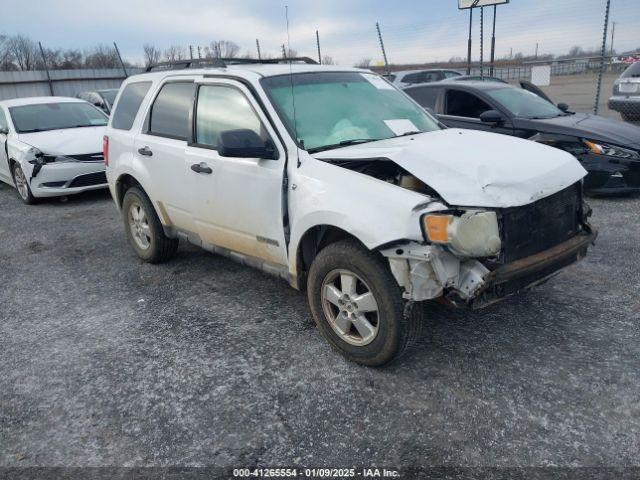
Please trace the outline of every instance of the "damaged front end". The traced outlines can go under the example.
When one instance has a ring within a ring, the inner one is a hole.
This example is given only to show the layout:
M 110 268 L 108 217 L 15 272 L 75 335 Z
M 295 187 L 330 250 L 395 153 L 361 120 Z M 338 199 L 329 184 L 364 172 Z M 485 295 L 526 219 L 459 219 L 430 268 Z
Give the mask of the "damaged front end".
M 590 211 L 582 201 L 582 188 L 580 182 L 529 205 L 493 210 L 455 209 L 429 213 L 422 216 L 424 243 L 408 242 L 380 251 L 388 259 L 392 273 L 403 290 L 403 297 L 414 302 L 442 298 L 456 306 L 483 307 L 523 290 L 543 283 L 564 268 L 582 259 L 597 235 L 588 222 Z

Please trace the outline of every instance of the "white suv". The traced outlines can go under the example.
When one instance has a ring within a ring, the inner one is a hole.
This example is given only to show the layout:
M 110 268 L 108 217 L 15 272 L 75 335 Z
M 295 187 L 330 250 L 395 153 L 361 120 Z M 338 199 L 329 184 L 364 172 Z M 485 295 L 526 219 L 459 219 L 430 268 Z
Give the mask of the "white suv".
M 413 303 L 439 299 L 452 305 L 479 307 L 541 282 L 584 256 L 595 235 L 587 222 L 588 213 L 582 202 L 581 180 L 586 173 L 574 157 L 558 149 L 511 137 L 469 130 L 446 129 L 402 92 L 379 76 L 363 70 L 313 65 L 247 64 L 208 69 L 154 72 L 131 77 L 122 85 L 104 142 L 108 182 L 114 200 L 122 212 L 126 234 L 138 257 L 151 263 L 165 261 L 175 253 L 180 238 L 284 278 L 296 289 L 306 289 L 313 317 L 327 340 L 348 358 L 366 365 L 382 365 L 404 351 L 418 333 L 423 309 Z

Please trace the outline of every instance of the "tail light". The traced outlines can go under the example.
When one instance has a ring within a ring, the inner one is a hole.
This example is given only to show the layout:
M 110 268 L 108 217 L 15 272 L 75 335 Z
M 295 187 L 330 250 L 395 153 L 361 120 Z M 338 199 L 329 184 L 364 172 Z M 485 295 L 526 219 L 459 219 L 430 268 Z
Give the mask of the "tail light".
M 105 135 L 104 137 L 103 135 L 103 151 L 104 161 L 106 166 L 109 166 L 109 137 Z

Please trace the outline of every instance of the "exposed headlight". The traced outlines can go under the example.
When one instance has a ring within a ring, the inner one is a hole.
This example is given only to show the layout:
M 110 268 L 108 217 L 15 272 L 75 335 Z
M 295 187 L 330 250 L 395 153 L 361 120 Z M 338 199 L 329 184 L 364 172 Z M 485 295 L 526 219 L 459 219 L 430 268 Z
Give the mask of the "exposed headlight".
M 497 255 L 500 251 L 501 245 L 497 216 L 495 212 L 487 211 L 466 211 L 460 216 L 445 214 L 428 214 L 423 217 L 423 229 L 429 241 L 439 244 L 445 244 L 455 253 L 461 256 L 472 257 L 488 257 Z
M 602 155 L 626 159 L 640 159 L 640 154 L 636 151 L 629 149 L 617 146 L 606 144 L 600 142 L 596 142 L 584 140 L 585 145 L 588 147 L 591 152 L 598 155 Z

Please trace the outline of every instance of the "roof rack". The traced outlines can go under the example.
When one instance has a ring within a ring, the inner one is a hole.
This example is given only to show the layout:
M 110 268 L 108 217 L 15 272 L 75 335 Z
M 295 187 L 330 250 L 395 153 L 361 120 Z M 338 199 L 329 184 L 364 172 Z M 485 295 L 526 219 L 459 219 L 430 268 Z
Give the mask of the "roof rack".
M 200 67 L 204 67 L 223 68 L 232 65 L 261 64 L 286 64 L 290 62 L 294 63 L 317 64 L 316 61 L 308 57 L 291 57 L 287 58 L 258 59 L 248 58 L 216 58 L 194 59 L 176 60 L 157 63 L 146 67 L 146 72 L 150 72 L 154 70 L 163 70 L 186 69 Z

